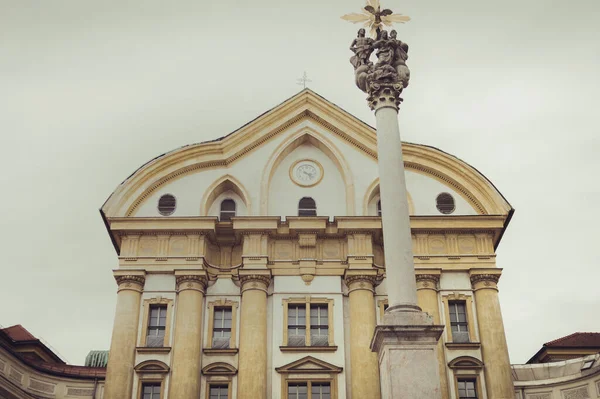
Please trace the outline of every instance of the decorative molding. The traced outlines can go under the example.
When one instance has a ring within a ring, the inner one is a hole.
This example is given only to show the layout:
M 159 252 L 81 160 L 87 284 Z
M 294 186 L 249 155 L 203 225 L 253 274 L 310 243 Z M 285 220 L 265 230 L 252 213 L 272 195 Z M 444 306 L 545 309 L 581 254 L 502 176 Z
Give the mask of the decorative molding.
M 307 356 L 284 366 L 275 368 L 275 371 L 281 374 L 310 374 L 333 373 L 337 374 L 342 372 L 343 368 L 329 363 L 311 356 Z
M 279 346 L 280 350 L 283 352 L 334 352 L 338 350 L 338 346 Z
M 165 374 L 169 373 L 169 366 L 163 362 L 158 360 L 147 360 L 140 363 L 133 368 L 138 373 L 152 373 Z
M 349 287 L 350 291 L 360 289 L 369 290 L 373 291 L 374 287 L 382 281 L 375 275 L 358 274 L 356 275 L 349 275 L 345 276 L 344 280 L 347 286 Z M 352 285 L 356 285 L 353 288 Z
M 68 388 L 67 392 L 67 396 L 91 396 L 95 393 L 93 389 L 82 388 L 70 387 L 66 387 Z
M 448 367 L 455 370 L 460 369 L 478 370 L 483 369 L 484 363 L 480 360 L 470 356 L 461 356 L 452 360 L 448 363 Z
M 222 376 L 227 375 L 233 376 L 233 375 L 237 374 L 237 369 L 233 366 L 224 362 L 216 362 L 208 365 L 202 368 L 202 374 L 207 376 L 216 375 Z
M 52 384 L 41 381 L 31 378 L 30 377 L 29 384 L 29 388 L 36 391 L 42 392 L 44 393 L 53 394 L 56 386 L 56 384 Z
M 440 275 L 436 274 L 416 274 L 417 289 L 430 289 L 437 290 L 440 279 Z
M 588 387 L 589 386 L 585 385 L 584 386 L 580 386 L 575 388 L 563 390 L 562 395 L 563 399 L 590 399 L 591 397 L 589 393 Z
M 136 352 L 142 354 L 167 354 L 171 351 L 171 347 L 169 346 L 155 347 L 147 347 L 143 346 L 145 347 L 136 347 Z
M 228 355 L 232 356 L 237 354 L 239 350 L 236 348 L 219 349 L 213 348 L 204 348 L 203 351 L 204 354 L 210 356 L 215 356 Z

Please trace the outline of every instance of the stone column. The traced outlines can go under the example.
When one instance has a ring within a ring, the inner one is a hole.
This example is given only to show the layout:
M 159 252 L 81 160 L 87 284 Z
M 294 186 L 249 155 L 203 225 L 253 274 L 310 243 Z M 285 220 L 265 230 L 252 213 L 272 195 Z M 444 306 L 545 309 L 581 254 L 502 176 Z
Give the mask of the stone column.
M 432 316 L 434 324 L 440 325 L 440 315 L 438 295 L 438 291 L 440 276 L 439 274 L 416 274 L 417 290 L 417 296 L 418 304 L 424 311 Z M 443 340 L 439 339 L 437 346 L 437 354 L 439 367 L 441 394 L 442 399 L 449 399 L 449 391 Z
M 377 326 L 371 344 L 372 350 L 378 353 L 382 399 L 400 398 L 415 399 L 419 398 L 441 399 L 440 370 L 438 364 L 437 345 L 444 326 L 434 324 L 433 318 L 422 311 L 417 304 L 417 297 L 410 222 L 401 142 L 398 119 L 398 109 L 402 87 L 402 83 L 374 83 L 369 85 L 369 105 L 375 112 L 377 129 L 378 159 L 386 272 L 386 283 L 389 305 L 383 319 L 383 325 Z
M 268 289 L 271 280 L 270 271 L 250 270 L 246 273 L 241 269 L 240 273 L 241 291 L 242 295 L 241 299 L 240 338 L 238 369 L 238 384 L 237 399 L 265 399 L 267 395 L 267 301 Z
M 198 398 L 200 393 L 202 341 L 203 309 L 204 296 L 207 283 L 207 279 L 204 271 L 200 272 L 184 271 L 186 272 L 176 272 L 176 285 L 177 293 L 175 323 L 173 341 L 173 353 L 171 365 L 171 378 L 169 384 L 169 398 Z
M 114 275 L 118 285 L 117 303 L 107 369 L 104 398 L 127 399 L 131 397 L 132 391 L 135 361 L 137 336 L 138 332 L 141 298 L 145 281 L 144 272 L 128 272 L 124 274 L 117 271 Z
M 370 105 L 375 112 L 377 129 L 378 163 L 382 212 L 383 238 L 384 238 L 388 302 L 390 311 L 399 310 L 420 310 L 417 305 L 416 287 L 408 202 L 401 142 L 398 119 L 398 100 L 393 90 L 381 89 L 379 93 L 374 93 Z
M 489 272 L 472 271 L 470 277 L 474 292 L 482 354 L 484 365 L 486 386 L 488 397 L 495 399 L 512 399 L 514 395 L 514 389 L 511 374 L 511 368 L 503 323 L 498 296 L 497 284 L 501 273 L 497 270 Z
M 370 346 L 371 340 L 376 324 L 376 308 L 374 298 L 374 286 L 376 282 L 376 271 L 365 271 L 360 274 L 352 274 L 346 273 L 345 281 L 349 289 L 350 331 L 351 387 L 351 398 L 380 398 L 380 391 L 379 368 L 377 354 L 372 352 Z

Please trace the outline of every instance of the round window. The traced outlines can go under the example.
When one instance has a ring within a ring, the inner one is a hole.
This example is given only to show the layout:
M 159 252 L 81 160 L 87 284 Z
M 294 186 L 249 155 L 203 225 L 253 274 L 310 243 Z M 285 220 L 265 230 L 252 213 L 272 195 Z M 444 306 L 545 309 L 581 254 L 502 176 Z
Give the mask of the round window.
M 158 202 L 158 210 L 160 214 L 164 216 L 168 216 L 174 213 L 176 206 L 176 199 L 173 195 L 169 194 L 164 194 L 166 195 L 161 196 Z
M 454 199 L 452 195 L 448 193 L 442 193 L 437 196 L 436 201 L 436 206 L 439 212 L 443 214 L 450 214 L 454 212 L 455 208 L 455 203 Z

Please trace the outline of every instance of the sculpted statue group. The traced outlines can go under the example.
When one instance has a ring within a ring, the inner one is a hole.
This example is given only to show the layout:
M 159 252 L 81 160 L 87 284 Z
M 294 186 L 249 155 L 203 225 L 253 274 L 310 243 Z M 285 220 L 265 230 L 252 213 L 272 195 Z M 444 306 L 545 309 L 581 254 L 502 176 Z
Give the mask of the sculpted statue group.
M 408 48 L 407 44 L 397 39 L 397 32 L 393 29 L 389 34 L 384 30 L 378 30 L 376 40 L 365 36 L 365 29 L 360 29 L 350 48 L 355 54 L 349 59 L 355 70 L 355 81 L 357 86 L 371 97 L 376 95 L 383 87 L 387 91 L 392 90 L 398 97 L 398 104 L 401 100 L 399 95 L 409 82 L 410 72 L 406 64 Z M 376 50 L 377 63 L 369 61 L 374 50 Z

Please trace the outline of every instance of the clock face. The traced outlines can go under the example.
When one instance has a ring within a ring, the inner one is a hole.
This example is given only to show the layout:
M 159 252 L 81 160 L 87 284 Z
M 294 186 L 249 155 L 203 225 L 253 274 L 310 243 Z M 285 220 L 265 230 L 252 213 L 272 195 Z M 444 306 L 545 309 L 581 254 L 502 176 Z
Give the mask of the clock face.
M 323 170 L 321 166 L 316 162 L 311 160 L 303 160 L 295 163 L 290 170 L 290 174 L 293 181 L 297 184 L 303 186 L 311 186 L 315 185 L 319 183 L 323 176 Z

